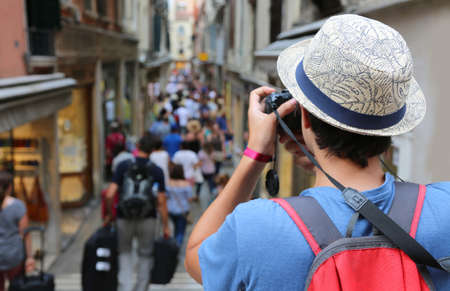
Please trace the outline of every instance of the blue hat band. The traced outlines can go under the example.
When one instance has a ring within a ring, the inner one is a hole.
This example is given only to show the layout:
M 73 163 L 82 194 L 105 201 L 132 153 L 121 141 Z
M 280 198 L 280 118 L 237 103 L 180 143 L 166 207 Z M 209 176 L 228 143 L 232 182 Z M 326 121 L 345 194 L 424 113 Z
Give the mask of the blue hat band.
M 318 108 L 324 113 L 341 123 L 356 128 L 370 130 L 384 129 L 394 125 L 401 121 L 405 114 L 406 110 L 406 104 L 397 111 L 390 114 L 381 116 L 364 114 L 352 111 L 342 106 L 334 101 L 319 90 L 308 77 L 304 71 L 303 64 L 303 59 L 296 68 L 296 81 L 306 97 Z

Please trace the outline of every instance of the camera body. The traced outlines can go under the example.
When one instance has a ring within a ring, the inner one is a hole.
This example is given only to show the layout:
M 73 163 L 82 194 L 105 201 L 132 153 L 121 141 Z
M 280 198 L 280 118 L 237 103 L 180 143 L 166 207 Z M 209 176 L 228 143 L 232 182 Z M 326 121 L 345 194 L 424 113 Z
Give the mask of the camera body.
M 293 98 L 289 91 L 285 89 L 280 92 L 275 92 L 266 97 L 265 102 L 265 108 L 264 112 L 268 114 L 274 111 L 284 103 Z M 292 132 L 297 133 L 301 132 L 301 112 L 298 107 L 296 110 L 283 118 L 283 120 L 288 126 Z

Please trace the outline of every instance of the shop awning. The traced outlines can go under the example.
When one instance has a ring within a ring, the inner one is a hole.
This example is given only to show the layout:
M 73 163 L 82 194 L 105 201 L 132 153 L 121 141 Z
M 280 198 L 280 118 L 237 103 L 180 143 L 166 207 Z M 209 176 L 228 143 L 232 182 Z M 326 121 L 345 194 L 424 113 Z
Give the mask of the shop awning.
M 46 75 L 33 75 L 20 77 L 0 79 L 0 132 L 4 132 L 24 124 L 50 115 L 71 104 L 71 89 L 76 85 L 76 81 L 70 78 L 65 78 L 63 74 L 57 73 Z

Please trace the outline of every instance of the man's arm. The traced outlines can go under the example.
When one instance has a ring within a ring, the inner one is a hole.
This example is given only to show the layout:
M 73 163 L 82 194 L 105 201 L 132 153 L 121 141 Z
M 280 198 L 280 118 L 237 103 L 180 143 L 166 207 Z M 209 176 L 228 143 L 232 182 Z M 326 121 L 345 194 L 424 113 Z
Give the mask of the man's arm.
M 114 182 L 111 182 L 106 192 L 106 214 L 104 219 L 104 223 L 106 224 L 110 222 L 112 218 L 112 209 L 113 205 L 114 197 L 118 190 L 118 184 Z
M 26 240 L 25 241 L 25 254 L 24 254 L 26 259 L 25 264 L 25 270 L 26 272 L 30 272 L 34 270 L 35 266 L 35 261 L 33 257 L 32 250 L 32 244 L 31 237 L 32 236 L 28 235 L 22 239 Z M 25 229 L 28 228 L 29 224 L 29 219 L 27 214 L 25 212 L 25 215 L 20 219 L 19 224 L 19 231 L 23 237 Z
M 185 265 L 186 269 L 197 282 L 202 282 L 201 272 L 198 254 L 199 249 L 204 240 L 216 232 L 222 225 L 227 215 L 231 213 L 238 204 L 248 201 L 259 177 L 266 164 L 254 160 L 244 155 L 230 180 L 222 192 L 206 210 L 196 225 L 190 237 L 186 250 L 186 254 Z M 255 90 L 250 94 L 250 104 L 248 113 L 250 130 L 249 147 L 257 152 L 268 155 L 273 155 L 275 146 L 277 121 L 274 114 L 269 115 L 264 113 L 264 105 L 262 101 L 263 97 L 275 91 L 267 87 L 263 87 Z M 277 110 L 282 118 L 295 109 L 295 100 L 284 104 Z
M 170 232 L 168 220 L 168 212 L 167 205 L 166 201 L 167 201 L 165 192 L 158 192 L 158 197 L 157 195 L 158 203 L 158 212 L 160 213 L 163 226 L 163 230 L 165 238 L 170 236 Z

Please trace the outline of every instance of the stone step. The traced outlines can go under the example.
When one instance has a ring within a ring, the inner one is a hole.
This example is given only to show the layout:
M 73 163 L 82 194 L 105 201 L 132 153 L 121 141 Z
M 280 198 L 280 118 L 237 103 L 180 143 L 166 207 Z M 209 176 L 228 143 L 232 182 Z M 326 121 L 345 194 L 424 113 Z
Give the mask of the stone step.
M 176 272 L 170 284 L 165 285 L 161 285 L 151 284 L 149 290 L 167 290 L 165 291 L 187 290 L 202 291 L 203 289 L 201 285 L 197 283 L 191 278 L 187 272 Z M 56 287 L 56 291 L 81 291 L 81 274 L 77 273 L 72 274 L 65 274 L 57 276 L 55 280 Z

